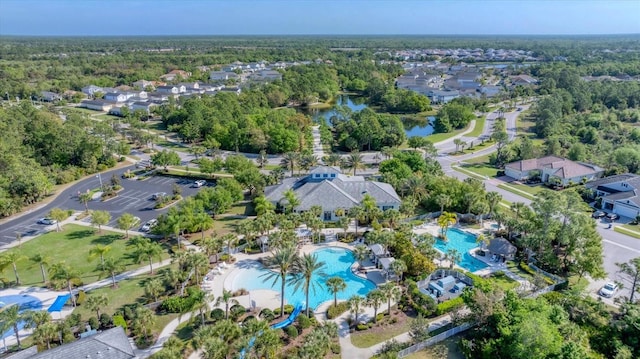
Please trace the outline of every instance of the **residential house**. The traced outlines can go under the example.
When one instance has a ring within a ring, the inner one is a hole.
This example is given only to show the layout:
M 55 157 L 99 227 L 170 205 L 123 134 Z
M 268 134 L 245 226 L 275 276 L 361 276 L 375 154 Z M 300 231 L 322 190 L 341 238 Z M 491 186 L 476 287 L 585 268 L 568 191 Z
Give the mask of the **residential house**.
M 89 85 L 87 86 L 82 88 L 81 91 L 89 96 L 93 97 L 97 91 L 98 92 L 105 93 L 105 90 L 101 87 L 93 85 Z
M 38 352 L 36 346 L 29 348 L 7 357 L 9 359 L 20 359 L 24 358 L 37 359 L 57 359 L 61 358 L 70 359 L 98 358 L 121 359 L 133 359 L 137 357 L 127 336 L 123 328 L 118 326 L 92 335 L 84 336 L 79 339 L 45 351 Z
M 114 102 L 125 102 L 128 98 L 126 94 L 118 92 L 109 92 L 111 93 L 106 93 L 104 96 L 104 100 Z
M 81 107 L 98 111 L 107 111 L 111 110 L 114 106 L 114 103 L 109 102 L 101 99 L 96 99 L 98 100 L 84 100 L 80 103 L 80 107 Z
M 141 90 L 145 90 L 149 88 L 154 89 L 155 89 L 154 82 L 145 80 L 142 79 L 132 83 L 133 86 Z
M 178 94 L 186 92 L 186 87 L 183 85 L 177 85 L 175 86 L 169 85 L 165 86 L 158 86 L 156 89 L 157 92 L 171 94 Z
M 447 103 L 456 98 L 460 97 L 459 91 L 455 90 L 445 90 L 433 89 L 429 88 L 424 94 L 430 99 L 431 103 L 438 104 L 442 104 Z
M 502 91 L 502 87 L 500 86 L 481 86 L 479 90 L 480 94 L 481 94 L 487 97 L 493 97 L 498 95 Z
M 320 166 L 312 169 L 307 176 L 300 178 L 285 178 L 281 184 L 266 187 L 265 196 L 273 203 L 280 208 L 286 206 L 286 200 L 283 193 L 292 188 L 301 203 L 293 211 L 300 212 L 308 211 L 312 206 L 320 206 L 323 210 L 322 219 L 326 221 L 333 221 L 337 219 L 335 212 L 339 209 L 347 210 L 360 205 L 364 197 L 368 194 L 376 200 L 376 204 L 381 210 L 394 209 L 399 210 L 401 200 L 390 184 L 374 181 L 367 181 L 361 176 L 349 176 L 341 173 L 338 168 L 326 166 Z
M 50 102 L 54 102 L 62 100 L 62 96 L 56 93 L 48 91 L 41 91 L 39 98 L 41 101 Z
M 624 217 L 635 218 L 640 214 L 640 176 L 629 173 L 611 176 L 596 180 L 586 184 L 585 187 L 594 191 L 595 196 L 601 198 L 601 207 L 605 210 L 610 211 Z
M 282 79 L 282 75 L 280 72 L 273 70 L 261 70 L 250 77 L 251 80 L 261 82 L 268 82 L 281 81 Z
M 140 110 L 144 111 L 148 114 L 150 114 L 152 109 L 158 105 L 153 102 L 147 102 L 137 101 L 135 102 L 134 102 L 129 106 L 132 112 L 133 111 Z
M 189 72 L 181 70 L 173 70 L 168 73 L 159 77 L 165 81 L 173 81 L 181 79 L 188 79 L 192 74 L 193 73 Z
M 553 156 L 548 156 L 540 158 L 517 161 L 505 165 L 505 174 L 517 180 L 522 180 L 530 178 L 534 173 L 539 176 L 542 182 L 547 183 L 554 183 L 564 186 L 571 184 L 577 184 L 594 180 L 602 176 L 605 170 L 592 164 L 580 162 L 575 162 L 561 157 Z
M 528 75 L 518 75 L 511 78 L 511 83 L 514 85 L 525 85 L 523 86 L 530 85 L 534 85 L 538 83 L 538 80 Z
M 211 71 L 210 74 L 210 80 L 213 81 L 220 81 L 235 80 L 239 80 L 239 75 L 233 72 L 225 71 Z
M 238 96 L 241 92 L 241 88 L 237 87 L 225 87 L 220 90 L 221 91 L 225 92 L 229 92 L 236 93 Z

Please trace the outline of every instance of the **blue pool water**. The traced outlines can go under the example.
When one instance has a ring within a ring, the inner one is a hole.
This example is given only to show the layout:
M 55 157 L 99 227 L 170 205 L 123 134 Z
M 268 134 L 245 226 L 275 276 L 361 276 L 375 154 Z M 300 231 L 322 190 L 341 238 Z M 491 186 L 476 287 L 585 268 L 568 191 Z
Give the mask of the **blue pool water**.
M 347 285 L 345 290 L 339 292 L 337 296 L 339 300 L 345 300 L 356 294 L 364 296 L 376 287 L 371 281 L 358 277 L 351 272 L 351 265 L 356 261 L 352 252 L 348 250 L 339 248 L 325 248 L 313 252 L 317 257 L 318 261 L 326 263 L 322 269 L 325 274 L 324 276 L 314 275 L 312 281 L 316 281 L 316 290 L 310 289 L 309 296 L 309 303 L 310 307 L 315 309 L 317 306 L 326 301 L 333 300 L 333 296 L 325 285 L 326 279 L 335 276 L 342 277 Z M 280 292 L 280 280 L 274 281 L 263 276 L 268 270 L 261 266 L 242 270 L 236 277 L 233 282 L 233 290 L 244 288 L 250 291 L 260 289 L 271 289 Z M 305 302 L 305 295 L 302 285 L 298 291 L 294 291 L 294 286 L 287 283 L 285 287 L 285 298 L 288 304 L 294 304 Z
M 19 305 L 21 312 L 27 310 L 40 310 L 42 307 L 42 302 L 37 298 L 33 296 L 27 295 L 9 295 L 5 296 L 0 296 L 0 308 L 2 308 L 15 304 Z M 3 333 L 1 339 L 3 339 L 14 335 L 13 329 L 10 329 Z M 20 322 L 18 326 L 20 330 L 24 327 L 24 322 Z
M 455 263 L 467 271 L 474 272 L 488 267 L 488 265 L 481 261 L 471 256 L 468 252 L 472 249 L 478 247 L 478 243 L 476 243 L 476 236 L 470 233 L 454 228 L 448 228 L 446 236 L 448 240 L 446 242 L 439 239 L 436 239 L 435 248 L 445 254 L 448 249 L 456 249 L 461 255 L 461 260 Z

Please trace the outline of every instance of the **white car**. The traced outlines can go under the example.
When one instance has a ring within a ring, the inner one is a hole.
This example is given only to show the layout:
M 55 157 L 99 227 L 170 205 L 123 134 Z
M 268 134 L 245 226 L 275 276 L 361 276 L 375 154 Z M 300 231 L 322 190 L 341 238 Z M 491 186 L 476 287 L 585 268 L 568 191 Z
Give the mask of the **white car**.
M 147 232 L 151 230 L 158 222 L 157 219 L 151 219 L 142 226 L 141 229 L 142 232 Z
M 599 294 L 604 297 L 610 298 L 614 296 L 618 289 L 618 285 L 616 283 L 610 282 L 608 283 L 607 283 L 600 289 Z
M 166 196 L 167 194 L 164 192 L 157 192 L 159 193 L 155 193 L 152 195 L 152 199 L 154 200 L 157 200 Z
M 42 218 L 37 221 L 38 224 L 47 225 L 52 225 L 57 223 L 57 221 L 53 219 L 47 218 Z
M 194 183 L 194 187 L 198 188 L 203 186 L 207 183 L 206 182 L 205 180 L 196 180 Z

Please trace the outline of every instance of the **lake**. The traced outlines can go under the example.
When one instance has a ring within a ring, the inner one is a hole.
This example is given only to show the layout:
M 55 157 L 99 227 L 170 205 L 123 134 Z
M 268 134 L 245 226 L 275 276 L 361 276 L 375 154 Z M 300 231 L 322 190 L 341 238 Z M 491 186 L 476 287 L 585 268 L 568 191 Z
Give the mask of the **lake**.
M 314 122 L 322 120 L 326 121 L 327 124 L 331 125 L 330 118 L 338 114 L 337 108 L 341 106 L 346 106 L 354 112 L 358 112 L 369 106 L 365 102 L 365 97 L 344 95 L 340 95 L 337 99 L 336 103 L 330 108 L 326 109 L 311 109 L 304 112 L 311 116 Z M 427 136 L 433 133 L 434 131 L 432 124 L 435 119 L 433 116 L 428 116 L 423 122 L 419 121 L 403 121 L 407 137 L 418 136 Z

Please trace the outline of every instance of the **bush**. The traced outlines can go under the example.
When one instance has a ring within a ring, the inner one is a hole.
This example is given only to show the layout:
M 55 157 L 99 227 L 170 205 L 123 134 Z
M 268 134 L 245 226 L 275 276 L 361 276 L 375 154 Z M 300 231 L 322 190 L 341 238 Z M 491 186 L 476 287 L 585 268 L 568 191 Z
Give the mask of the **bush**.
M 341 348 L 339 343 L 331 343 L 330 345 L 330 349 L 333 354 L 338 355 L 341 353 Z
M 299 328 L 302 330 L 309 328 L 311 326 L 311 322 L 309 318 L 305 315 L 302 315 L 298 316 L 297 320 Z
M 161 310 L 165 311 L 169 313 L 180 313 L 184 312 L 187 308 L 187 302 L 184 297 L 175 296 L 166 299 L 162 302 L 161 306 Z
M 291 326 L 288 326 L 284 329 L 287 336 L 291 338 L 295 338 L 299 335 L 298 330 L 295 326 L 289 325 Z
M 287 314 L 291 314 L 293 312 L 294 308 L 294 306 L 290 304 L 288 304 L 284 306 L 284 313 Z
M 113 325 L 116 326 L 121 326 L 126 331 L 127 328 L 127 324 L 123 316 L 121 315 L 114 315 L 113 318 Z
M 369 329 L 369 326 L 366 324 L 361 323 L 356 326 L 356 330 L 361 331 Z
M 248 290 L 247 290 L 244 288 L 237 289 L 239 290 L 233 292 L 232 295 L 234 297 L 241 296 L 249 294 Z
M 333 319 L 339 316 L 348 310 L 348 306 L 347 302 L 341 302 L 334 306 L 333 304 L 328 308 L 327 313 L 327 318 L 329 319 Z
M 210 314 L 210 318 L 215 321 L 221 320 L 225 318 L 225 311 L 219 308 L 216 308 L 212 310 Z
M 273 313 L 274 317 L 280 316 L 280 308 L 277 308 L 273 310 Z
M 230 308 L 230 313 L 229 315 L 231 319 L 235 321 L 239 319 L 245 312 L 246 314 L 246 308 L 241 305 L 237 304 L 239 305 L 235 305 Z
M 113 322 L 112 317 L 105 313 L 102 313 L 99 320 L 102 328 L 108 328 L 112 326 Z
M 439 316 L 449 312 L 450 311 L 456 308 L 462 307 L 464 304 L 463 298 L 461 297 L 456 297 L 458 298 L 451 299 L 437 305 L 436 310 L 436 315 Z
M 519 268 L 535 277 L 535 276 L 539 275 L 539 273 L 537 272 L 529 266 L 523 261 L 522 260 L 519 264 Z M 540 273 L 544 281 L 549 285 L 553 285 L 555 282 L 551 279 L 544 275 Z
M 421 292 L 417 286 L 417 284 L 411 280 L 407 279 L 407 300 L 410 306 L 414 308 L 416 312 L 420 314 L 424 317 L 431 317 L 436 309 L 436 303 L 433 298 Z
M 265 320 L 268 321 L 272 321 L 275 317 L 274 313 L 271 309 L 267 308 L 264 308 L 260 313 L 260 317 Z
M 101 326 L 100 325 L 98 318 L 94 317 L 91 317 L 88 322 L 88 323 L 92 329 L 97 329 Z
M 376 321 L 379 322 L 384 319 L 384 313 L 378 313 L 376 316 Z
M 86 294 L 83 290 L 79 291 L 77 296 L 76 303 L 77 305 L 81 305 L 85 302 L 86 298 Z

